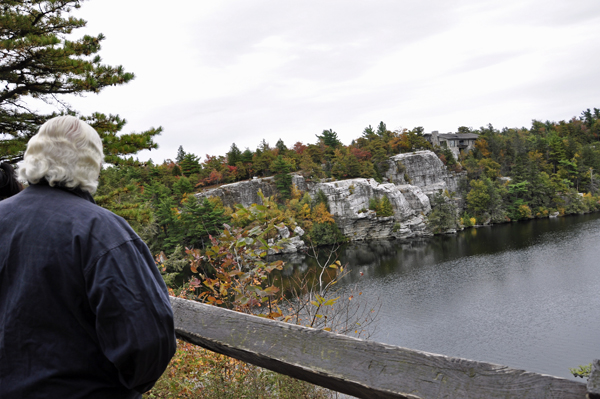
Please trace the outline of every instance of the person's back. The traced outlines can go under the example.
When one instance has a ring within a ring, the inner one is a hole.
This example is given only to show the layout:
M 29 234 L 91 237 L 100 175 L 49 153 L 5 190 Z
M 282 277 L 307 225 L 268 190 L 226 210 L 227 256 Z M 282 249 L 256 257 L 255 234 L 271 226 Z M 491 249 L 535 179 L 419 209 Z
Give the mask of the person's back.
M 123 219 L 94 204 L 90 193 L 79 188 L 51 187 L 47 179 L 41 179 L 22 192 L 0 202 L 0 348 L 0 398 L 138 398 L 142 392 L 150 388 L 162 373 L 175 350 L 173 321 L 167 291 L 147 247 Z

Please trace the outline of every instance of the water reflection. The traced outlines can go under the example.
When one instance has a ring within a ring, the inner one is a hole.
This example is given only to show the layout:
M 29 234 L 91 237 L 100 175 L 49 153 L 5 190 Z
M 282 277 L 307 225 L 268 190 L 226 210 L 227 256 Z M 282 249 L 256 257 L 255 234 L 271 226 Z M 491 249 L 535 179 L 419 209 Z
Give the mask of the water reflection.
M 374 339 L 383 342 L 431 352 L 497 363 L 528 370 L 571 378 L 567 368 L 587 363 L 600 356 L 600 245 L 600 215 L 596 214 L 509 224 L 466 230 L 456 235 L 407 242 L 387 241 L 357 243 L 340 249 L 340 260 L 352 269 L 344 284 L 357 284 L 366 296 L 377 296 L 384 300 L 380 315 L 380 332 Z M 311 266 L 310 259 L 299 257 L 289 265 L 288 273 Z

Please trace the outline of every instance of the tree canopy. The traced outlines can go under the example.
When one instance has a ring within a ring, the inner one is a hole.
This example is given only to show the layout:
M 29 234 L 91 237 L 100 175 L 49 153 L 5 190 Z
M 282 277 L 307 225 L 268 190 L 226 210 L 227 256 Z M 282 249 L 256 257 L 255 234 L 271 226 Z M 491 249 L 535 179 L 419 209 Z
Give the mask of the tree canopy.
M 45 121 L 60 114 L 70 114 L 79 116 L 97 130 L 104 142 L 106 161 L 115 164 L 124 162 L 122 156 L 133 154 L 143 149 L 158 148 L 152 139 L 161 132 L 162 128 L 152 128 L 142 133 L 119 134 L 126 121 L 118 116 L 95 113 L 89 116 L 81 116 L 59 96 L 68 94 L 81 95 L 87 93 L 99 93 L 104 87 L 125 84 L 135 77 L 121 66 L 104 65 L 98 53 L 104 36 L 100 33 L 96 36 L 85 35 L 73 41 L 70 36 L 74 30 L 86 26 L 86 21 L 68 14 L 79 7 L 84 0 L 3 0 L 0 6 L 0 111 L 0 161 L 18 162 L 22 157 L 28 141 Z M 50 114 L 37 111 L 34 107 L 39 100 L 55 108 Z

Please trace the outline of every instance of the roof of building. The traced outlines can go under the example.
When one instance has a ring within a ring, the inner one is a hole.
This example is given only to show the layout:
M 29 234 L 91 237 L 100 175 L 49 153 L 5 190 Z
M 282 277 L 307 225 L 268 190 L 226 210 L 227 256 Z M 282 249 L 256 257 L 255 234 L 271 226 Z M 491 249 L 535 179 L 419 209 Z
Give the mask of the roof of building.
M 458 139 L 459 140 L 468 140 L 472 139 L 473 140 L 478 139 L 479 135 L 475 133 L 447 133 L 445 134 L 439 134 L 438 137 L 443 138 L 447 140 L 451 139 L 454 140 Z
M 428 138 L 431 137 L 434 133 L 437 134 L 438 138 L 447 139 L 457 139 L 461 140 L 470 139 L 477 139 L 479 136 L 479 134 L 473 133 L 440 133 L 436 131 L 429 133 L 424 133 L 423 135 Z

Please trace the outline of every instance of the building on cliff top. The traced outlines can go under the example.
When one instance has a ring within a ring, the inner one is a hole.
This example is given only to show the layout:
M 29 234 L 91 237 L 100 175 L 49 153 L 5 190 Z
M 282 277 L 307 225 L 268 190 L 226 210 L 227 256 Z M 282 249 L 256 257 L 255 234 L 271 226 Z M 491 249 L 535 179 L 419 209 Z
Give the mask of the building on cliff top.
M 437 145 L 443 147 L 448 147 L 453 153 L 453 154 L 457 160 L 461 153 L 469 151 L 474 148 L 474 144 L 479 135 L 474 133 L 439 133 L 437 130 L 430 133 L 424 133 L 423 135 L 433 146 Z

